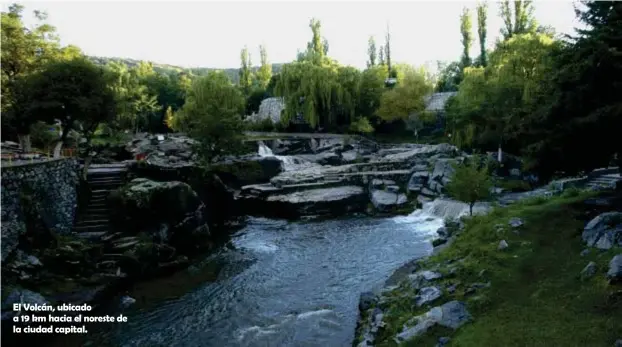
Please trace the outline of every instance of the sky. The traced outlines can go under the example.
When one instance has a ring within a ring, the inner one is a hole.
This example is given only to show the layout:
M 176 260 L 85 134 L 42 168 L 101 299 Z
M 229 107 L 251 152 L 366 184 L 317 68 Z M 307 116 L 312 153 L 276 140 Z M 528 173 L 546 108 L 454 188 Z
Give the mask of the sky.
M 370 36 L 374 36 L 378 46 L 384 43 L 388 25 L 391 33 L 392 61 L 415 65 L 429 64 L 438 61 L 457 61 L 462 51 L 459 18 L 464 7 L 472 8 L 473 34 L 475 39 L 471 56 L 478 56 L 477 30 L 474 1 L 340 1 L 229 1 L 225 2 L 207 1 L 51 1 L 19 2 L 25 6 L 25 23 L 36 23 L 31 15 L 33 10 L 47 11 L 49 23 L 55 26 L 63 45 L 71 44 L 79 46 L 87 55 L 130 58 L 185 67 L 231 68 L 240 66 L 240 51 L 245 45 L 249 48 L 254 65 L 259 63 L 259 44 L 266 45 L 269 60 L 275 64 L 295 60 L 297 51 L 304 49 L 311 36 L 309 21 L 313 16 L 322 22 L 322 34 L 329 42 L 329 55 L 343 64 L 363 68 L 367 60 L 367 43 Z M 575 18 L 572 1 L 535 1 L 535 16 L 540 25 L 550 25 L 561 33 L 571 33 L 578 23 Z M 499 33 L 502 22 L 498 15 L 498 4 L 489 0 L 488 17 L 488 47 L 492 47 Z M 3 12 L 9 6 L 3 1 Z

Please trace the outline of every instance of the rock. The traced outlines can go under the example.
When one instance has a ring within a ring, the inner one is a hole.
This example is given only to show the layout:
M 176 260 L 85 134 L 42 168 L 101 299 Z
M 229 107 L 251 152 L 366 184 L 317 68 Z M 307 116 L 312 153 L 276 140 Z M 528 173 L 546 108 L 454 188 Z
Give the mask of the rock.
M 349 212 L 353 212 L 364 211 L 367 203 L 367 195 L 362 187 L 358 186 L 344 186 L 340 187 L 312 189 L 304 191 L 295 192 L 287 194 L 269 196 L 266 200 L 260 203 L 262 206 L 264 214 L 285 217 L 285 218 L 292 217 L 310 215 L 337 215 Z
M 594 218 L 586 225 L 582 234 L 582 239 L 590 247 L 595 247 L 601 249 L 609 249 L 616 245 L 622 246 L 622 212 L 606 212 Z
M 2 304 L 2 320 L 10 319 L 17 313 L 13 309 L 13 304 L 18 303 L 26 304 L 30 304 L 45 305 L 50 304 L 50 301 L 48 300 L 40 294 L 26 289 L 14 289 L 6 298 Z
M 587 256 L 590 252 L 590 250 L 588 249 L 583 249 L 585 250 L 581 251 L 580 256 L 582 257 Z
M 167 225 L 167 234 L 170 244 L 179 250 L 187 250 L 199 248 L 208 244 L 210 234 L 205 211 L 205 206 L 191 187 L 187 184 L 179 181 L 165 182 L 158 182 L 140 178 L 133 180 L 125 186 L 113 192 L 110 199 L 110 205 L 112 210 L 111 221 L 118 229 L 130 234 L 135 234 L 141 231 L 146 232 L 155 239 L 160 237 L 163 224 Z M 125 248 L 136 245 L 135 240 L 128 239 L 116 245 Z
M 422 276 L 425 280 L 430 281 L 435 279 L 439 279 L 443 277 L 441 273 L 436 272 L 432 271 L 425 270 L 415 273 L 418 274 Z
M 122 297 L 121 296 L 120 303 L 121 307 L 127 308 L 128 307 L 137 301 L 133 298 L 127 295 L 126 295 Z
M 450 236 L 451 236 L 449 231 L 447 227 L 442 227 L 437 230 L 437 234 L 441 237 L 446 238 Z
M 443 277 L 440 273 L 432 271 L 427 270 L 423 270 L 407 276 L 411 286 L 416 289 L 421 288 L 424 284 L 434 280 L 439 279 Z
M 391 192 L 387 191 L 379 190 L 374 190 L 371 194 L 371 201 L 375 208 L 382 212 L 386 212 L 396 208 L 398 208 L 406 204 L 408 200 L 405 194 Z
M 429 177 L 428 184 L 429 186 L 433 181 L 441 182 L 442 178 L 448 178 L 450 179 L 453 174 L 454 170 L 453 165 L 457 161 L 450 159 L 438 159 L 435 164 L 432 173 Z
M 374 293 L 370 292 L 364 292 L 360 295 L 359 304 L 359 311 L 363 312 L 369 309 L 373 306 L 378 302 L 378 298 Z
M 506 242 L 508 241 L 502 240 L 499 242 L 498 249 L 499 250 L 503 250 L 509 247 L 508 243 Z
M 589 262 L 583 270 L 582 270 L 580 275 L 582 279 L 586 280 L 592 277 L 596 274 L 597 269 L 596 264 L 595 262 Z
M 456 284 L 452 284 L 450 285 L 446 288 L 446 289 L 449 294 L 453 294 L 456 290 L 457 289 L 457 285 Z
M 250 157 L 234 158 L 220 161 L 211 165 L 210 170 L 215 173 L 226 182 L 239 187 L 246 185 L 262 183 L 266 183 L 284 171 L 284 164 L 280 159 L 274 156 L 248 156 Z
M 427 183 L 428 181 L 429 176 L 429 172 L 427 171 L 417 171 L 412 174 L 409 180 L 407 187 L 408 190 L 412 192 L 420 192 Z
M 443 347 L 448 344 L 451 340 L 449 337 L 439 337 L 438 342 L 436 346 L 437 347 Z
M 466 305 L 464 303 L 456 301 L 450 301 L 439 307 L 435 307 L 423 315 L 415 317 L 412 321 L 417 324 L 412 327 L 405 326 L 403 331 L 395 337 L 395 341 L 399 344 L 405 341 L 421 335 L 425 333 L 429 329 L 437 324 L 447 328 L 456 329 L 460 327 L 470 320 L 471 320 L 471 316 L 466 309 Z
M 344 152 L 341 153 L 341 157 L 344 163 L 349 163 L 357 161 L 359 158 L 359 153 L 355 150 L 352 150 Z
M 619 255 L 614 256 L 610 262 L 609 265 L 609 269 L 607 273 L 607 278 L 609 279 L 610 283 L 617 283 L 621 281 L 622 281 L 622 254 L 617 254 Z
M 520 177 L 521 175 L 521 171 L 518 169 L 514 168 L 509 170 L 510 176 L 516 177 Z
M 283 99 L 279 97 L 270 97 L 272 98 L 267 98 L 261 101 L 258 112 L 253 114 L 246 117 L 245 120 L 249 122 L 254 123 L 260 122 L 268 119 L 274 124 L 278 124 L 281 120 L 281 114 L 285 107 L 285 104 Z
M 622 339 L 619 339 L 614 343 L 614 347 L 622 347 Z
M 441 319 L 437 322 L 441 325 L 448 328 L 457 329 L 463 325 L 471 319 L 469 312 L 468 312 L 464 303 L 455 300 L 446 303 L 441 306 L 442 314 Z
M 416 305 L 420 307 L 433 301 L 441 297 L 442 293 L 438 287 L 434 286 L 424 287 L 420 289 L 415 299 Z
M 524 224 L 523 220 L 519 218 L 511 218 L 508 223 L 511 227 L 516 228 L 523 226 Z

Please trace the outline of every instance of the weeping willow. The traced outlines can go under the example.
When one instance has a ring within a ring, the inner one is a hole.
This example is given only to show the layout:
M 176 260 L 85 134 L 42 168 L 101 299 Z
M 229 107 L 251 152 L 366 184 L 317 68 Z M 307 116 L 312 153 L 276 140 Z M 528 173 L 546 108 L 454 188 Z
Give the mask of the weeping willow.
M 358 94 L 358 87 L 360 83 L 360 74 L 356 69 L 339 66 L 335 64 L 328 64 L 318 65 L 303 61 L 284 65 L 280 73 L 280 77 L 275 88 L 277 96 L 283 97 L 285 102 L 285 109 L 282 121 L 288 122 L 294 119 L 297 114 L 302 114 L 306 122 L 312 127 L 333 128 L 340 125 L 349 125 L 354 118 L 356 101 Z

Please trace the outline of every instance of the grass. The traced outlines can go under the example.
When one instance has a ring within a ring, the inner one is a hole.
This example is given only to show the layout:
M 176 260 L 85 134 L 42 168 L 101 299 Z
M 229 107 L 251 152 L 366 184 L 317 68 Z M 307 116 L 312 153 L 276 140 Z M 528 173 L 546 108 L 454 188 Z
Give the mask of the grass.
M 475 217 L 467 221 L 466 228 L 450 246 L 424 262 L 427 267 L 439 266 L 439 270 L 446 273 L 450 266 L 459 266 L 455 277 L 447 276 L 440 281 L 459 283 L 454 294 L 445 293 L 439 303 L 455 299 L 467 302 L 468 308 L 475 319 L 455 332 L 442 328 L 435 328 L 416 340 L 405 342 L 404 346 L 433 346 L 440 336 L 452 336 L 449 346 L 475 347 L 498 346 L 510 347 L 519 346 L 609 347 L 622 336 L 622 285 L 609 285 L 605 278 L 609 260 L 621 249 L 601 251 L 594 249 L 584 258 L 578 254 L 585 248 L 580 235 L 586 220 L 580 202 L 594 193 L 572 193 L 549 199 L 532 199 L 504 208 L 497 208 L 487 215 Z M 393 339 L 408 319 L 428 310 L 413 311 L 410 304 L 414 294 L 410 288 L 402 287 L 387 295 L 390 301 L 385 312 L 386 330 L 379 334 L 377 346 L 395 346 Z M 579 273 L 591 260 L 598 265 L 598 273 L 590 280 L 580 281 Z M 464 290 L 469 283 L 488 281 L 493 285 L 489 288 L 481 289 L 471 296 L 465 296 Z M 508 219 L 519 216 L 525 223 L 517 234 L 509 230 Z M 500 239 L 505 239 L 510 247 L 503 251 L 496 250 Z M 502 231 L 496 232 L 498 224 L 504 225 Z M 486 274 L 480 276 L 482 269 Z
M 523 192 L 528 191 L 532 189 L 531 185 L 527 182 L 521 179 L 500 179 L 495 181 L 495 186 L 496 186 L 510 192 Z

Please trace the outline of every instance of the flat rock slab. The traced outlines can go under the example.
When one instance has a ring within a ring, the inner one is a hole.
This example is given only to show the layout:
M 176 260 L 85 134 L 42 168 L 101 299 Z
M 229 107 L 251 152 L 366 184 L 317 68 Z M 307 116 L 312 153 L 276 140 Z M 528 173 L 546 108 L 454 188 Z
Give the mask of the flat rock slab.
M 268 197 L 267 201 L 274 202 L 284 202 L 296 204 L 298 203 L 317 202 L 337 201 L 347 199 L 353 196 L 364 194 L 364 189 L 359 186 L 342 186 L 344 187 L 325 188 L 296 192 L 290 194 L 280 195 L 275 195 Z

